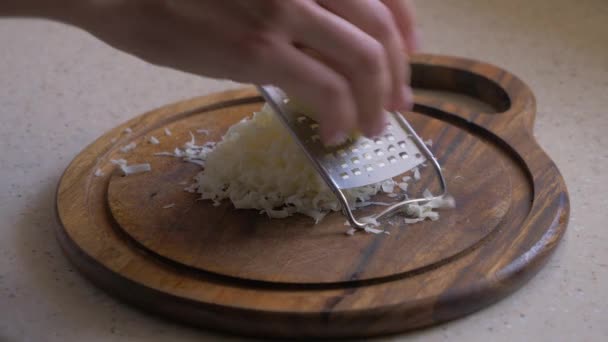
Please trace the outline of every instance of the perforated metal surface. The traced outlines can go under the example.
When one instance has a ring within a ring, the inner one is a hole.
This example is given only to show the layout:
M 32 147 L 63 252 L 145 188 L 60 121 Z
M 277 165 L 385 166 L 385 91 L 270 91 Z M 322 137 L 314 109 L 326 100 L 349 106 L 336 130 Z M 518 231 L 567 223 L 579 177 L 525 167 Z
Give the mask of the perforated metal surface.
M 273 87 L 266 87 L 267 96 L 271 96 L 276 106 L 275 110 L 283 122 L 306 151 L 309 156 L 315 159 L 332 179 L 338 188 L 345 189 L 367 185 L 379 182 L 396 176 L 414 168 L 426 160 L 413 140 L 408 135 L 394 115 L 389 115 L 387 128 L 382 135 L 374 139 L 370 139 L 363 137 L 348 141 L 340 147 L 325 147 L 321 141 L 318 132 L 319 125 L 315 121 L 291 108 L 280 89 Z

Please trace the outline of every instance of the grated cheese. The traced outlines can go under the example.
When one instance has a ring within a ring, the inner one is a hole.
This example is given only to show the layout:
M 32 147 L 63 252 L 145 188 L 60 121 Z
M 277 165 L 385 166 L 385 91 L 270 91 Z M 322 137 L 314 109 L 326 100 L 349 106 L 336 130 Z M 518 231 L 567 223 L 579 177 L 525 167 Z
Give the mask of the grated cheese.
M 151 168 L 150 164 L 146 163 L 141 164 L 129 165 L 125 159 L 117 159 L 119 160 L 112 159 L 111 162 L 113 164 L 119 166 L 124 175 L 126 176 L 139 173 L 152 171 L 151 170 Z
M 120 167 L 126 177 L 127 176 L 133 174 L 152 171 L 151 170 L 151 165 L 147 163 L 142 163 L 144 164 L 126 165 L 120 166 Z
M 338 201 L 311 165 L 289 133 L 284 128 L 270 108 L 266 105 L 260 112 L 254 113 L 252 118 L 245 119 L 230 128 L 219 143 L 207 143 L 201 146 L 197 145 L 193 134 L 183 150 L 177 149 L 171 154 L 166 152 L 161 155 L 170 155 L 203 165 L 205 169 L 195 177 L 196 183 L 188 191 L 196 190 L 204 200 L 212 200 L 217 206 L 222 200 L 229 199 L 238 209 L 257 209 L 273 218 L 282 218 L 298 213 L 309 216 L 319 223 L 328 212 L 342 210 Z M 359 203 L 364 203 L 380 192 L 392 193 L 396 184 L 392 179 L 377 184 L 345 190 L 346 199 L 353 208 Z
M 415 167 L 413 170 L 413 177 L 415 181 L 416 179 L 416 181 L 421 179 L 421 176 L 420 171 L 418 167 Z
M 120 151 L 124 153 L 130 152 L 132 150 L 136 148 L 137 144 L 134 142 L 132 142 L 120 148 Z
M 230 200 L 236 209 L 256 209 L 272 218 L 285 218 L 297 213 L 312 217 L 318 224 L 329 212 L 341 210 L 340 203 L 315 170 L 290 134 L 282 125 L 267 104 L 260 111 L 230 127 L 220 142 L 207 142 L 198 146 L 194 134 L 190 133 L 190 141 L 186 142 L 183 148 L 177 148 L 172 152 L 155 153 L 156 156 L 170 156 L 203 166 L 203 170 L 195 176 L 195 182 L 183 190 L 200 194 L 200 199 L 212 201 L 218 207 L 223 200 Z M 392 179 L 366 186 L 344 190 L 345 196 L 351 207 L 355 209 L 371 205 L 389 205 L 393 203 L 373 202 L 372 197 L 379 193 L 385 193 L 390 197 L 407 196 L 408 181 L 412 180 L 412 176 L 404 176 L 399 183 Z M 448 204 L 444 202 L 432 200 L 422 205 L 411 205 L 404 209 L 407 224 L 427 219 L 437 220 L 440 215 L 432 210 Z M 367 225 L 366 232 L 376 234 L 389 232 L 378 228 L 379 224 L 373 217 L 359 219 Z M 417 167 L 413 171 L 413 180 L 420 180 L 420 171 Z M 346 234 L 353 234 L 354 230 L 349 230 Z M 403 191 L 400 196 L 395 190 Z

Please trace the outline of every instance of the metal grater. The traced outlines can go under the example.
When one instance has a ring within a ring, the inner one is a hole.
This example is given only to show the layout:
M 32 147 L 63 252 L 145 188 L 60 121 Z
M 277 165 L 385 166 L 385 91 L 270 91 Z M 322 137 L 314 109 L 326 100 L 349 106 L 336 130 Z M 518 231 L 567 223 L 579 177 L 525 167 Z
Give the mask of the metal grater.
M 394 204 L 372 217 L 378 219 L 413 203 L 425 202 L 445 195 L 447 191 L 445 180 L 438 162 L 430 151 L 403 116 L 395 112 L 388 116 L 387 128 L 382 135 L 373 139 L 362 137 L 350 139 L 341 146 L 333 147 L 324 146 L 320 139 L 318 132 L 319 125 L 313 120 L 303 114 L 295 112 L 288 106 L 289 100 L 285 93 L 277 87 L 271 86 L 260 86 L 258 89 L 303 150 L 321 176 L 340 201 L 343 211 L 353 228 L 364 229 L 366 225 L 355 218 L 342 190 L 377 183 L 402 174 L 418 166 L 426 160 L 430 160 L 438 173 L 442 190 L 441 195 L 428 198 L 407 199 Z

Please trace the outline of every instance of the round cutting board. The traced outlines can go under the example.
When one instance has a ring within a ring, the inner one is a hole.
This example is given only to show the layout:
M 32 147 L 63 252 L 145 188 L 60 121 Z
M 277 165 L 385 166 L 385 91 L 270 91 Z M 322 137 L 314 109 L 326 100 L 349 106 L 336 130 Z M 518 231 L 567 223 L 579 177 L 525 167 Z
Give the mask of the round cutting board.
M 108 132 L 80 153 L 65 171 L 57 190 L 58 238 L 68 258 L 95 284 L 139 307 L 191 324 L 247 335 L 282 337 L 360 337 L 399 332 L 450 320 L 482 308 L 517 289 L 542 266 L 566 229 L 569 209 L 567 190 L 558 169 L 533 139 L 532 131 L 535 109 L 533 94 L 518 78 L 492 65 L 452 57 L 421 55 L 413 58 L 413 85 L 417 88 L 468 94 L 490 105 L 495 111 L 474 112 L 435 93 L 417 96 L 414 111 L 404 114 L 423 138 L 433 140 L 432 151 L 442 165 L 450 193 L 455 197 L 457 208 L 440 211 L 440 220 L 409 224 L 395 216 L 382 224 L 390 234 L 358 234 L 346 236 L 345 218 L 339 213 L 332 213 L 316 226 L 310 218 L 298 215 L 284 219 L 270 219 L 254 210 L 235 210 L 228 202 L 215 206 L 184 190 L 202 167 L 173 158 L 154 154 L 183 146 L 193 135 L 198 144 L 219 140 L 230 126 L 260 109 L 264 102 L 253 87 L 211 95 L 174 104 L 146 113 Z M 437 189 L 437 177 L 430 167 L 422 168 L 422 178 L 408 189 L 410 196 Z M 110 160 L 125 159 L 129 164 L 150 163 L 152 171 L 124 177 Z M 128 152 L 121 148 L 134 142 L 137 146 Z M 160 144 L 150 144 L 150 136 L 158 138 Z M 378 208 L 367 208 L 359 214 L 370 213 Z

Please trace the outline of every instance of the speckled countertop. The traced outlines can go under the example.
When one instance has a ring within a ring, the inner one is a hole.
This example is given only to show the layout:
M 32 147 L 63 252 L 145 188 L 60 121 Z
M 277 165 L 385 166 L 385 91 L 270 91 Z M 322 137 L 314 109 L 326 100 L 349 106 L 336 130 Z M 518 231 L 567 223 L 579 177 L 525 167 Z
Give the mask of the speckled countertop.
M 0 341 L 189 341 L 238 339 L 178 325 L 142 313 L 114 300 L 78 275 L 63 256 L 54 237 L 54 191 L 62 171 L 79 150 L 107 130 L 135 115 L 167 103 L 236 86 L 231 83 L 210 80 L 152 66 L 109 48 L 92 37 L 76 29 L 54 23 L 32 20 L 0 20 L 0 141 L 3 151 L 0 155 Z M 424 32 L 425 51 L 463 56 L 491 62 L 518 74 L 535 92 L 538 102 L 536 137 L 563 172 L 570 191 L 572 210 L 569 228 L 561 244 L 544 269 L 517 293 L 486 309 L 465 318 L 430 329 L 385 339 L 487 341 L 608 341 L 608 230 L 606 226 L 608 207 L 608 47 L 608 2 L 604 0 L 466 1 L 418 1 L 419 22 Z

